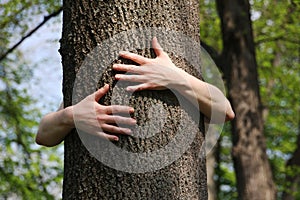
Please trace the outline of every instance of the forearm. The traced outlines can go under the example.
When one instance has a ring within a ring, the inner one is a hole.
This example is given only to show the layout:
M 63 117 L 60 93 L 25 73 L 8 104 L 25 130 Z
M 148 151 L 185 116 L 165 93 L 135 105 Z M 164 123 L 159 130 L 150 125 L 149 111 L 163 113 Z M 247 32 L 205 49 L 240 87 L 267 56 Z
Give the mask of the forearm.
M 56 111 L 57 112 L 50 113 L 43 117 L 40 123 L 38 131 L 36 138 L 36 143 L 41 145 L 48 146 L 54 146 L 60 143 L 70 131 L 74 128 L 73 115 L 72 107 L 67 107 L 67 108 Z
M 200 80 L 193 76 L 183 71 L 182 72 L 184 81 L 178 83 L 175 89 L 184 96 L 197 106 L 202 113 L 213 123 L 221 123 L 225 121 L 232 120 L 234 117 L 234 113 L 232 109 L 228 100 L 218 88 L 210 84 Z

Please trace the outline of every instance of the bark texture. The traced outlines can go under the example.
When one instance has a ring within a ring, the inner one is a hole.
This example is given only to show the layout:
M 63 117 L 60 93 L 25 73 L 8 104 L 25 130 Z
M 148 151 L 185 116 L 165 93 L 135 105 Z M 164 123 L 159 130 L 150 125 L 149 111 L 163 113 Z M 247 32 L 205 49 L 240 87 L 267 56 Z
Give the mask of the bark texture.
M 263 120 L 261 110 L 261 105 L 259 92 L 257 68 L 250 16 L 250 6 L 248 0 L 217 0 L 217 6 L 222 25 L 223 41 L 224 48 L 222 54 L 227 67 L 223 69 L 225 76 L 229 92 L 229 97 L 236 114 L 232 124 L 232 130 L 233 146 L 232 153 L 237 180 L 237 186 L 239 199 L 259 200 L 266 199 L 266 200 L 275 199 L 276 192 L 270 167 L 266 153 L 265 140 L 263 133 Z
M 128 137 L 120 137 L 120 141 L 113 144 L 127 151 L 136 153 L 147 152 L 152 152 L 163 147 L 176 137 L 176 133 L 180 128 L 182 120 L 190 125 L 183 130 L 187 134 L 195 132 L 195 137 L 186 152 L 178 159 L 171 164 L 159 170 L 142 173 L 131 173 L 117 170 L 109 167 L 100 162 L 91 155 L 81 141 L 75 130 L 65 138 L 65 161 L 63 192 L 63 199 L 173 199 L 207 199 L 207 193 L 205 155 L 199 155 L 204 139 L 204 130 L 202 114 L 200 121 L 194 120 L 193 112 L 195 108 L 185 100 L 184 107 L 171 90 L 157 91 L 149 91 L 137 92 L 130 95 L 122 88 L 122 84 L 118 84 L 113 77 L 115 73 L 112 69 L 112 64 L 105 66 L 103 72 L 92 67 L 104 63 L 105 59 L 116 58 L 113 62 L 128 62 L 115 56 L 118 51 L 123 50 L 122 45 L 126 43 L 132 43 L 133 48 L 143 41 L 133 36 L 124 37 L 119 43 L 113 46 L 102 46 L 99 51 L 104 52 L 105 56 L 99 57 L 88 65 L 92 66 L 79 73 L 81 67 L 87 54 L 95 49 L 102 42 L 121 32 L 135 28 L 160 27 L 170 30 L 179 31 L 196 41 L 200 40 L 199 31 L 198 2 L 193 0 L 189 1 L 172 0 L 168 1 L 159 1 L 99 0 L 63 0 L 63 32 L 60 51 L 62 56 L 63 68 L 63 89 L 65 106 L 71 105 L 74 100 L 73 87 L 76 78 L 91 78 L 90 84 L 84 85 L 76 91 L 76 102 L 88 95 L 88 91 L 95 90 L 95 80 L 97 84 L 97 88 L 103 86 L 105 82 L 110 84 L 110 92 L 100 102 L 106 105 L 112 104 L 112 95 L 116 90 L 121 98 L 115 97 L 114 102 L 122 102 L 122 97 L 129 98 L 129 104 L 136 108 L 134 115 L 139 125 L 143 126 L 154 117 L 145 134 L 159 126 L 164 116 L 151 111 L 151 106 L 160 103 L 167 114 L 162 129 L 156 134 L 148 138 Z M 201 74 L 191 68 L 186 60 L 168 52 L 176 65 L 197 77 L 201 78 Z M 132 51 L 148 57 L 153 57 L 153 51 L 148 48 L 145 49 L 133 49 Z M 102 144 L 100 139 L 87 136 L 96 149 Z M 126 157 L 117 157 L 126 163 Z M 173 38 L 175 49 L 178 42 Z M 160 39 L 163 47 L 165 39 Z M 115 155 L 111 155 L 107 152 L 113 160 Z M 96 74 L 93 78 L 89 74 Z M 150 33 L 154 36 L 161 36 Z

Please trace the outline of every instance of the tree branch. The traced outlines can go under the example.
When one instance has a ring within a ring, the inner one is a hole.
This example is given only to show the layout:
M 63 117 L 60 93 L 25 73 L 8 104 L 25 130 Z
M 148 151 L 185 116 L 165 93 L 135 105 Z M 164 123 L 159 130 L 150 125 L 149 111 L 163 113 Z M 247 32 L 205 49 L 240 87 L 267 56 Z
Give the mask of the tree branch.
M 49 15 L 44 17 L 44 19 L 41 23 L 28 33 L 24 36 L 23 36 L 19 42 L 18 42 L 4 53 L 4 54 L 0 56 L 0 62 L 4 59 L 5 59 L 7 55 L 16 49 L 23 41 L 29 37 L 45 24 L 45 23 L 53 17 L 57 16 L 58 15 L 59 15 L 62 10 L 62 8 L 61 6 L 58 10 Z

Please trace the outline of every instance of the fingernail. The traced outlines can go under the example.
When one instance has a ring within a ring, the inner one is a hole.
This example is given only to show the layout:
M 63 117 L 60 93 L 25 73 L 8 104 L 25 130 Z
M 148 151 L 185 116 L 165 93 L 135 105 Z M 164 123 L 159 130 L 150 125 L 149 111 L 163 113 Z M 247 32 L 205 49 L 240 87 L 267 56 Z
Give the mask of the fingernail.
M 119 139 L 120 138 L 116 137 L 115 136 L 114 141 L 119 141 Z
M 120 77 L 119 73 L 118 75 L 117 73 L 115 76 L 116 79 L 119 79 Z
M 134 112 L 134 108 L 130 108 L 129 111 L 130 112 Z

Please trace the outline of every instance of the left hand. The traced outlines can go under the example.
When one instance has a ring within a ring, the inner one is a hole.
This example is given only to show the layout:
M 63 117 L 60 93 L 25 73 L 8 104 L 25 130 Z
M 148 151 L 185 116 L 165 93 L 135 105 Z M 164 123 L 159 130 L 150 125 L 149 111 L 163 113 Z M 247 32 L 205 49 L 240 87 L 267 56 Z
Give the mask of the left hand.
M 129 86 L 125 89 L 132 92 L 134 91 L 147 90 L 161 90 L 169 88 L 175 88 L 180 82 L 183 78 L 183 73 L 185 73 L 183 70 L 175 66 L 169 57 L 166 52 L 163 51 L 156 38 L 153 38 L 152 42 L 152 46 L 157 57 L 153 59 L 150 59 L 133 53 L 127 52 L 120 52 L 120 56 L 126 59 L 136 62 L 139 66 L 135 65 L 123 64 L 117 64 L 113 65 L 113 69 L 117 71 L 129 72 L 133 74 L 116 74 L 115 77 L 118 80 L 134 82 L 140 83 L 133 86 Z

